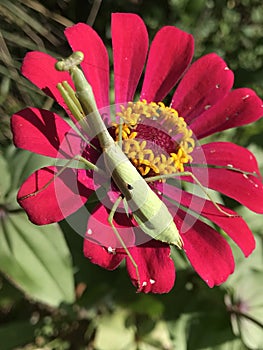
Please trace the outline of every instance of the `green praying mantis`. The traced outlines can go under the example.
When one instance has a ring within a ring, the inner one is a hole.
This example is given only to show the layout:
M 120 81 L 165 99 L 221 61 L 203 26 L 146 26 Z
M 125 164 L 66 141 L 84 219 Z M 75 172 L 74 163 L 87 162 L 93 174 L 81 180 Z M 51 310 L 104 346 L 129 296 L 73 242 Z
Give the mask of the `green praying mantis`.
M 111 136 L 98 110 L 91 86 L 86 79 L 82 71 L 78 66 L 82 61 L 84 57 L 83 52 L 74 52 L 69 58 L 56 62 L 56 69 L 60 71 L 69 71 L 76 90 L 75 94 L 69 94 L 65 87 L 67 83 L 58 84 L 58 88 L 67 105 L 84 131 L 91 131 L 97 137 L 102 151 L 106 173 L 112 180 L 118 188 L 121 194 L 117 201 L 112 206 L 108 219 L 109 224 L 133 265 L 136 271 L 137 283 L 140 288 L 140 279 L 138 267 L 117 229 L 114 224 L 114 216 L 122 200 L 127 214 L 129 210 L 142 231 L 154 239 L 176 246 L 181 249 L 183 246 L 183 242 L 172 216 L 167 207 L 163 202 L 151 188 L 148 183 L 156 178 L 143 178 L 134 166 L 123 152 L 121 146 L 121 142 L 115 142 Z M 215 203 L 206 191 L 198 179 L 190 172 L 186 172 L 167 175 L 159 175 L 157 179 L 161 180 L 169 177 L 180 176 L 191 176 L 198 186 L 200 186 L 219 211 L 225 215 L 231 217 L 232 215 L 226 212 Z M 89 168 L 97 172 L 102 171 L 96 165 L 92 164 L 81 156 L 77 156 L 73 159 L 81 161 Z M 43 188 L 35 192 L 20 199 L 24 199 L 36 194 L 49 186 L 48 182 Z M 63 170 L 63 168 L 55 175 L 59 176 Z M 80 108 L 85 114 L 80 113 Z
M 76 95 L 86 116 L 85 121 L 90 129 L 97 135 L 103 154 L 106 170 L 122 194 L 112 207 L 108 220 L 109 223 L 120 242 L 135 268 L 138 281 L 138 285 L 140 285 L 140 278 L 137 265 L 118 232 L 113 222 L 114 215 L 121 201 L 125 201 L 125 207 L 129 207 L 135 220 L 144 232 L 153 238 L 176 246 L 182 248 L 183 244 L 182 239 L 174 222 L 172 216 L 166 206 L 152 190 L 143 177 L 142 177 L 123 152 L 119 144 L 115 142 L 109 133 L 98 111 L 92 90 L 83 73 L 77 65 L 83 60 L 83 54 L 79 52 L 75 52 L 69 59 L 57 62 L 56 67 L 59 70 L 69 70 L 76 89 Z M 83 120 L 78 121 L 83 124 Z

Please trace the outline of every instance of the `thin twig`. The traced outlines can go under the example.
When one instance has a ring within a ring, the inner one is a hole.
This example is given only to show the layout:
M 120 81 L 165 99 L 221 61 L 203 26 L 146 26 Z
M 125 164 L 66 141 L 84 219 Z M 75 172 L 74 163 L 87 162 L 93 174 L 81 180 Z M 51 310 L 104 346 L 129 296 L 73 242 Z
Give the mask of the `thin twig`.
M 24 0 L 22 1 L 20 0 L 21 3 L 26 6 L 34 10 L 47 18 L 50 18 L 58 23 L 62 24 L 63 26 L 68 27 L 72 26 L 75 23 L 68 19 L 56 13 L 54 13 L 50 11 L 39 2 L 30 0 Z
M 7 67 L 9 75 L 7 76 L 14 80 L 15 80 L 17 85 L 21 84 L 22 80 L 16 68 L 15 69 L 14 61 L 9 51 L 4 38 L 0 30 L 0 58 L 3 62 L 6 67 Z M 23 93 L 23 91 L 20 91 L 23 101 L 27 104 L 31 104 L 31 100 L 28 96 L 28 95 Z
M 90 13 L 86 22 L 88 25 L 93 26 L 94 23 L 96 18 L 102 2 L 102 0 L 94 0 Z

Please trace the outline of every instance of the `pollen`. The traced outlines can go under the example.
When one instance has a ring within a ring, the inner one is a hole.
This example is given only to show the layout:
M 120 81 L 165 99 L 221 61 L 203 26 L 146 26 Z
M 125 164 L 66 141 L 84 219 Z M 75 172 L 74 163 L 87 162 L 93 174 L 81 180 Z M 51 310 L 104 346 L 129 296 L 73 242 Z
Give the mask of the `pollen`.
M 192 132 L 188 127 L 183 117 L 179 116 L 177 111 L 170 107 L 165 106 L 162 102 L 157 103 L 153 102 L 147 103 L 145 99 L 137 102 L 128 102 L 126 106 L 120 105 L 120 112 L 116 113 L 121 123 L 113 123 L 116 143 L 121 138 L 123 151 L 143 177 L 159 175 L 165 175 L 174 173 L 183 172 L 185 165 L 192 162 L 192 158 L 190 154 L 194 149 L 195 143 Z

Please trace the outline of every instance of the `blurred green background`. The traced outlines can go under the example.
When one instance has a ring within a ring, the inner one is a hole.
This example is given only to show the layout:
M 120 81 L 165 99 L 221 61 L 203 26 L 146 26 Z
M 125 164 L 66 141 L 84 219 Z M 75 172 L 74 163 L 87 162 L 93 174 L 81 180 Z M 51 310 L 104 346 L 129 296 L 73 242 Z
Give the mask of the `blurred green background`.
M 255 234 L 258 246 L 252 256 L 245 260 L 233 245 L 237 266 L 235 272 L 224 285 L 211 289 L 197 276 L 183 256 L 177 251 L 172 251 L 178 273 L 176 283 L 169 295 L 150 295 L 136 294 L 123 266 L 113 272 L 106 271 L 89 263 L 82 255 L 82 238 L 72 231 L 66 222 L 41 228 L 31 224 L 16 202 L 16 193 L 23 180 L 36 169 L 46 163 L 41 157 L 13 148 L 9 122 L 13 113 L 30 105 L 54 110 L 61 114 L 61 109 L 20 75 L 20 66 L 26 52 L 33 50 L 45 51 L 58 58 L 66 56 L 70 51 L 63 34 L 64 28 L 80 21 L 91 24 L 100 35 L 110 51 L 110 16 L 112 12 L 136 12 L 145 20 L 151 39 L 162 25 L 175 25 L 195 36 L 195 59 L 209 52 L 215 52 L 224 58 L 235 74 L 235 87 L 251 87 L 263 98 L 263 0 L 161 0 L 105 0 L 100 3 L 86 0 L 48 0 L 44 1 L 24 0 L 0 0 L 0 230 L 0 350 L 19 349 L 159 350 L 222 350 L 263 349 L 263 319 L 262 216 L 251 212 L 226 199 L 226 203 L 242 214 Z M 263 171 L 263 119 L 254 124 L 220 134 L 220 140 L 230 140 L 253 151 Z M 101 7 L 96 15 L 96 4 Z

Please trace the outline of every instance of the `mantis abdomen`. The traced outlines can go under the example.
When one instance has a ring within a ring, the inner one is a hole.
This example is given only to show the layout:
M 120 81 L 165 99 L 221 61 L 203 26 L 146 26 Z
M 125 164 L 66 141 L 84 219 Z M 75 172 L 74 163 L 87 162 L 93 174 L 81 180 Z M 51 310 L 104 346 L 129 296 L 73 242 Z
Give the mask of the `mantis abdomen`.
M 153 238 L 162 241 L 166 243 L 175 245 L 182 249 L 182 241 L 177 228 L 169 211 L 165 205 L 153 191 L 122 151 L 118 144 L 114 144 L 104 149 L 104 158 L 106 168 L 113 180 L 123 195 L 128 204 L 134 218 L 144 232 Z

